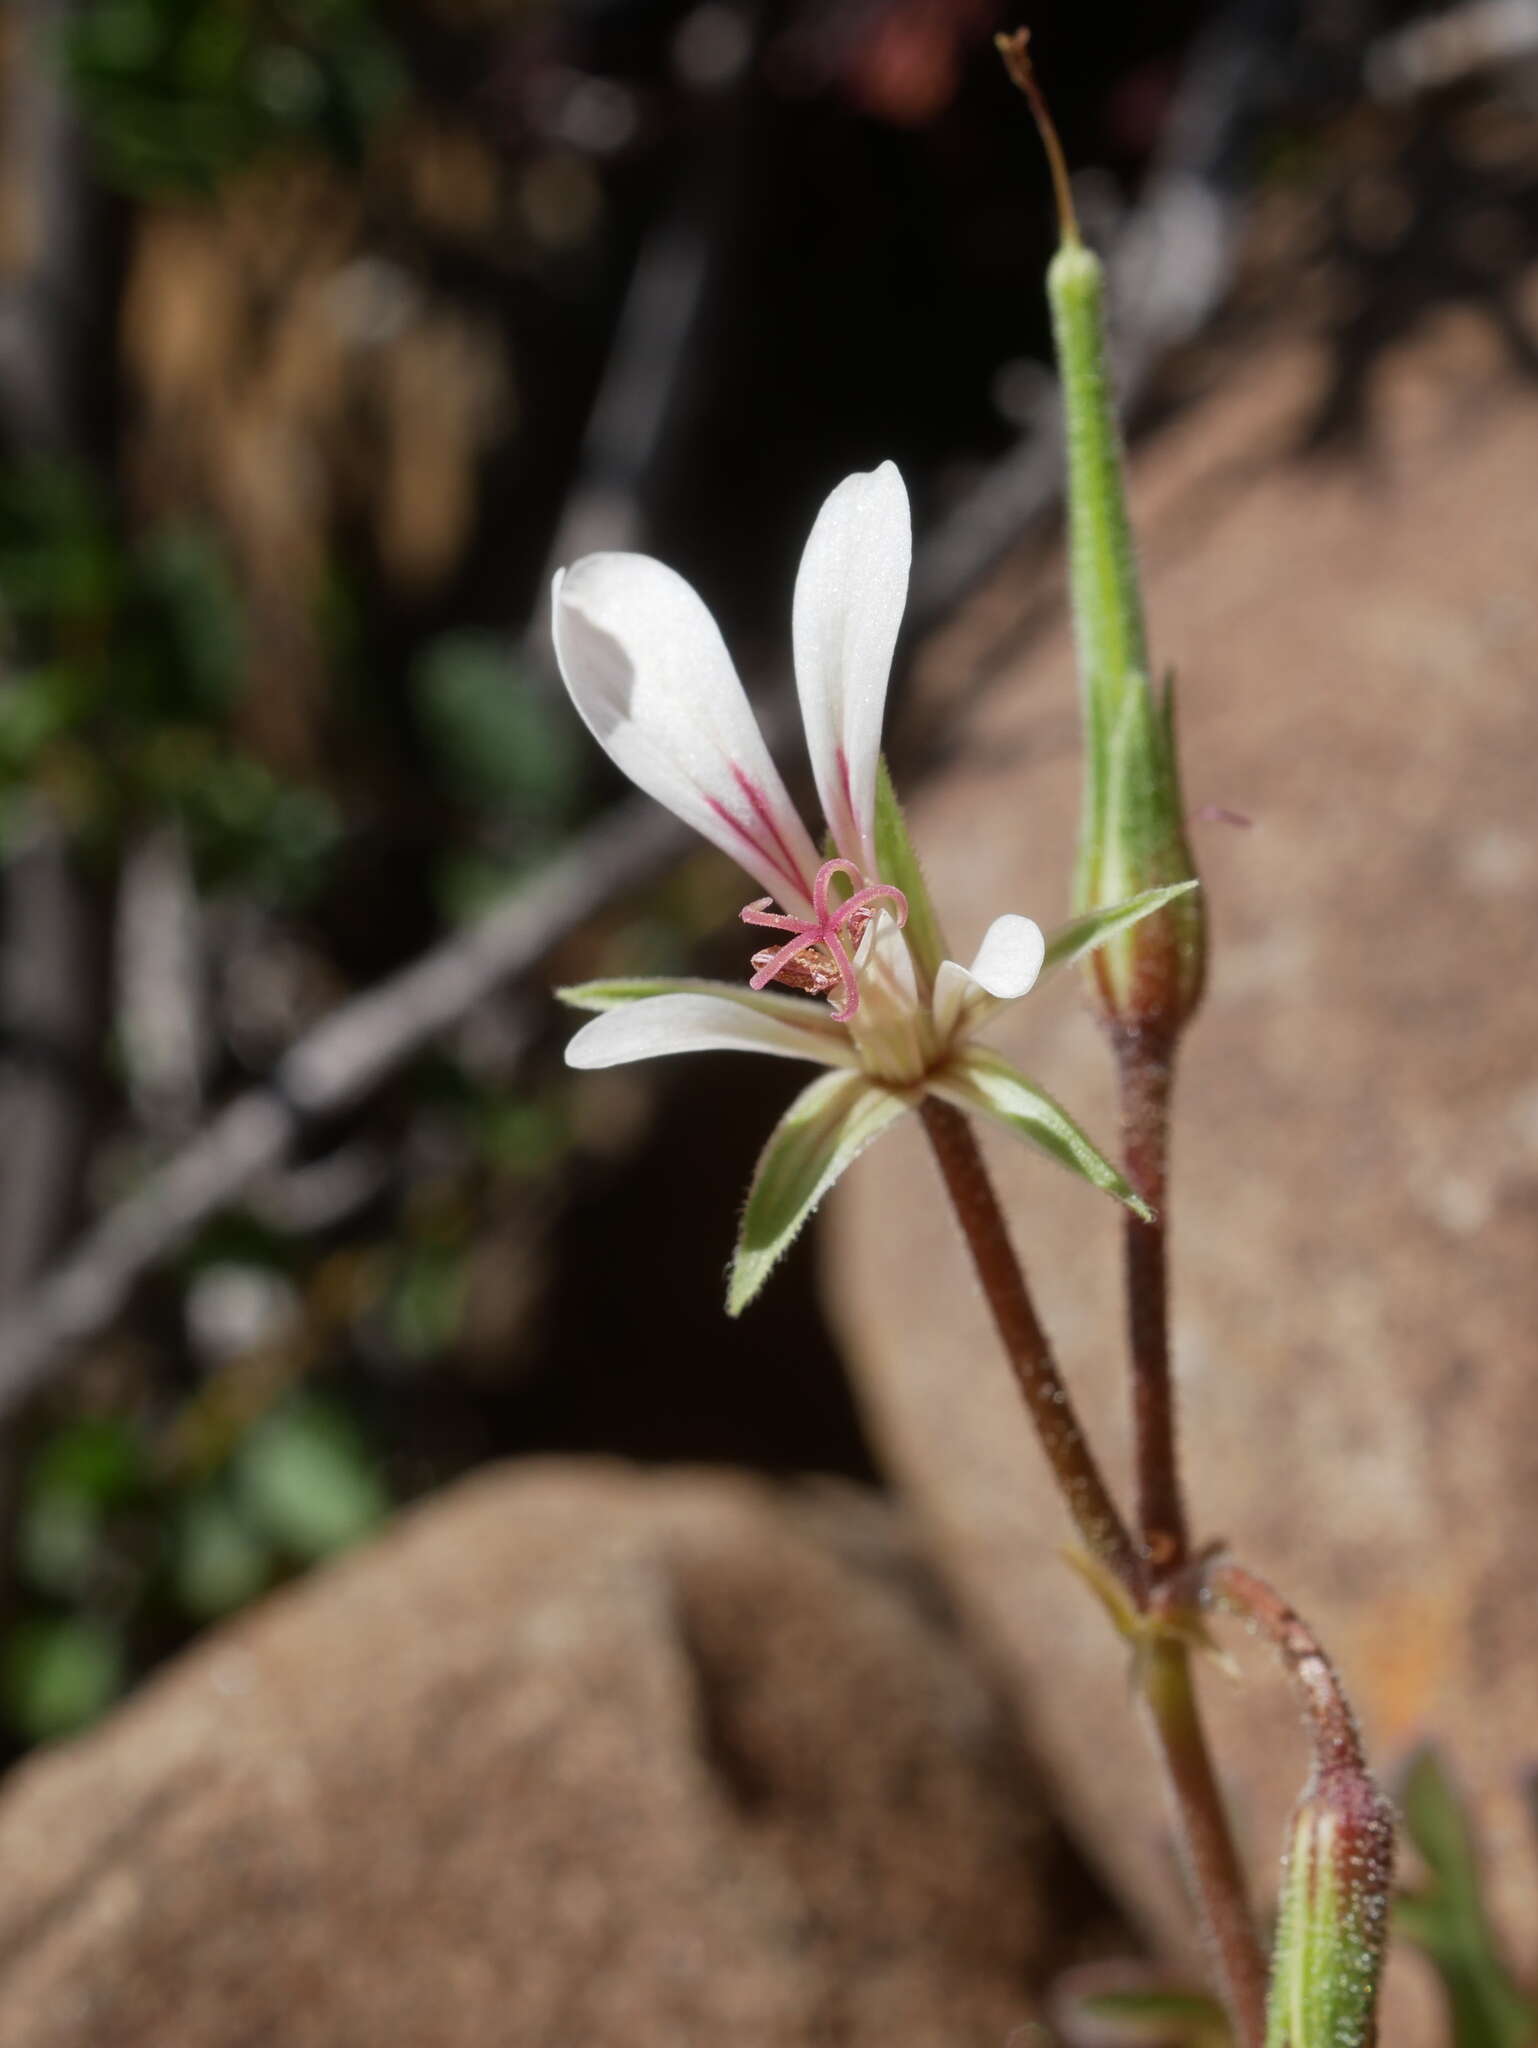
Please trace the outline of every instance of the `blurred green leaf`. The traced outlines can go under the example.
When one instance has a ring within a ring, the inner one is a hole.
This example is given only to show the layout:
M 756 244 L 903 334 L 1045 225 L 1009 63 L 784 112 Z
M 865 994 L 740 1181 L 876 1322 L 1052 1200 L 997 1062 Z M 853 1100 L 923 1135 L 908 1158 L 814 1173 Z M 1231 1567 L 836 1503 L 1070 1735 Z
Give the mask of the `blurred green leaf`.
M 1107 1991 L 1084 1997 L 1081 2008 L 1083 2019 L 1095 2021 L 1097 2042 L 1125 2044 L 1125 2048 L 1226 2048 L 1232 2037 L 1224 2012 L 1215 2000 L 1201 1993 L 1164 1990 Z
M 65 466 L 32 464 L 0 474 L 0 631 L 8 640 L 8 674 L 0 691 L 0 833 L 26 820 L 26 790 L 41 781 L 82 840 L 109 844 L 148 810 L 178 818 L 199 880 L 206 886 L 242 885 L 272 900 L 292 903 L 313 892 L 340 837 L 340 819 L 326 795 L 287 781 L 241 749 L 230 731 L 245 667 L 246 618 L 228 564 L 209 537 L 183 528 L 161 528 L 128 544 L 117 535 L 91 479 Z
M 374 0 L 285 0 L 281 6 L 259 7 L 222 0 L 91 0 L 71 26 L 63 46 L 78 100 L 110 179 L 136 196 L 181 192 L 208 193 L 261 153 L 298 143 L 353 163 L 361 157 L 374 127 L 397 104 L 405 91 L 407 71 Z
M 1051 2013 L 1056 2031 L 1071 2048 L 1231 2048 L 1232 2032 L 1221 2004 L 1208 1994 L 1171 1980 L 1151 1966 L 1127 1959 L 1105 1961 L 1071 1967 L 1056 1980 L 1051 1991 Z
M 74 1732 L 96 1719 L 122 1691 L 126 1673 L 122 1644 L 116 1631 L 100 1621 L 80 1616 L 36 1617 L 15 1623 L 5 1638 L 0 1674 L 7 1714 L 19 1734 L 32 1741 L 48 1741 Z
M 1428 1882 L 1395 1901 L 1395 1931 L 1423 1950 L 1439 1974 L 1448 2002 L 1455 2048 L 1531 2048 L 1538 2035 L 1538 2006 L 1515 1982 L 1502 1957 L 1483 1904 L 1476 1846 L 1462 1803 L 1438 1752 L 1426 1746 L 1412 1758 L 1400 1801 L 1407 1829 L 1429 1872 Z
M 282 780 L 253 758 L 206 743 L 182 750 L 163 743 L 151 750 L 146 777 L 150 790 L 182 823 L 199 879 L 212 888 L 235 882 L 271 900 L 300 901 L 320 882 L 328 860 L 341 841 L 342 827 L 336 808 L 324 794 Z
M 63 668 L 44 668 L 12 678 L 0 692 L 0 780 L 30 778 L 42 753 L 75 725 L 82 712 L 82 694 L 73 671 Z
M 478 1137 L 484 1155 L 501 1170 L 535 1179 L 559 1163 L 569 1150 L 572 1141 L 568 1106 L 563 1096 L 548 1096 L 532 1100 L 511 1096 L 487 1096 L 480 1109 Z
M 179 1603 L 194 1619 L 209 1620 L 231 1612 L 255 1598 L 270 1583 L 275 1565 L 271 1546 L 251 1524 L 225 1488 L 213 1486 L 194 1493 L 182 1502 L 172 1530 L 171 1582 Z
M 514 824 L 550 827 L 567 813 L 576 792 L 580 758 L 574 724 L 563 703 L 538 693 L 521 673 L 503 641 L 484 634 L 458 633 L 441 637 L 428 648 L 415 671 L 415 692 L 424 732 L 455 795 L 481 809 L 510 812 Z
M 104 1506 L 119 1505 L 136 1497 L 146 1481 L 145 1457 L 138 1438 L 127 1422 L 114 1417 L 85 1418 L 67 1425 L 46 1438 L 29 1462 L 29 1490 L 82 1497 Z
M 125 1423 L 105 1418 L 82 1420 L 53 1433 L 33 1454 L 26 1469 L 16 1531 L 17 1555 L 21 1573 L 34 1590 L 65 1599 L 77 1599 L 85 1593 L 109 1539 L 109 1516 L 141 1498 L 147 1482 L 140 1443 Z
M 44 1493 L 23 1505 L 16 1537 L 18 1570 L 35 1591 L 68 1599 L 79 1597 L 86 1589 L 99 1555 L 103 1534 L 104 1515 L 95 1503 L 67 1494 Z
M 183 528 L 167 528 L 151 533 L 141 544 L 135 560 L 136 593 L 146 626 L 147 653 L 176 681 L 176 709 L 216 716 L 231 709 L 238 689 L 245 655 L 244 613 L 229 567 L 219 549 L 205 537 Z
M 0 470 L 0 604 L 8 621 L 26 623 L 67 612 L 79 620 L 106 612 L 117 599 L 121 583 L 121 563 L 101 489 L 85 470 L 55 461 L 27 461 Z
M 389 1502 L 377 1471 L 356 1429 L 341 1412 L 309 1396 L 285 1404 L 258 1424 L 236 1452 L 229 1472 L 235 1496 L 252 1526 L 298 1561 L 314 1562 L 358 1541 L 379 1525 L 387 1515 Z
M 464 1307 L 465 1283 L 465 1255 L 460 1245 L 422 1242 L 405 1248 L 389 1305 L 391 1334 L 401 1354 L 410 1359 L 429 1359 L 448 1349 L 458 1335 Z
M 494 909 L 518 884 L 522 870 L 518 865 L 477 853 L 448 852 L 438 861 L 435 879 L 435 893 L 440 914 L 451 924 L 458 925 L 474 922 Z

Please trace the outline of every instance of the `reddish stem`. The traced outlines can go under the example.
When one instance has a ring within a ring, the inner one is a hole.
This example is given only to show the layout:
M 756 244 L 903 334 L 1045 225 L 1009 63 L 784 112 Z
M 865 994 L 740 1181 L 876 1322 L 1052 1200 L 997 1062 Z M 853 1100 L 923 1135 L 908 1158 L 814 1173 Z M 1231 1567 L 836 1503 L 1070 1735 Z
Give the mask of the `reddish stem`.
M 1161 1756 L 1190 1879 L 1218 1971 L 1225 2004 L 1242 2048 L 1261 2048 L 1265 2034 L 1266 1965 L 1249 1907 L 1246 1883 L 1229 1826 L 1225 1804 L 1211 1762 L 1185 1644 L 1168 1636 L 1151 1643 L 1141 1663 L 1141 1690 Z
M 1149 1577 L 1155 1582 L 1180 1570 L 1188 1555 L 1188 1532 L 1179 1479 L 1176 1405 L 1169 1346 L 1167 1255 L 1168 1134 L 1174 1061 L 1174 1033 L 1156 1027 L 1120 1026 L 1112 1034 L 1120 1088 L 1125 1173 L 1154 1213 L 1152 1222 L 1128 1212 L 1125 1221 L 1125 1266 L 1128 1339 L 1131 1365 L 1139 1530 Z
M 1322 1771 L 1340 1769 L 1366 1776 L 1367 1768 L 1357 1723 L 1335 1669 L 1308 1624 L 1264 1579 L 1231 1560 L 1217 1559 L 1203 1569 L 1202 1585 L 1217 1603 L 1256 1625 L 1277 1649 L 1305 1707 L 1318 1766 Z
M 1140 1574 L 1132 1539 L 1110 1495 L 1086 1440 L 1037 1315 L 993 1185 L 969 1122 L 957 1109 L 930 1095 L 922 1102 L 922 1119 L 1004 1348 L 1057 1484 L 1087 1549 L 1135 1596 Z
M 1125 1173 L 1155 1213 L 1150 1223 L 1128 1214 L 1125 1227 L 1125 1280 L 1144 1602 L 1154 1602 L 1160 1588 L 1171 1588 L 1187 1559 L 1189 1543 L 1179 1472 L 1175 1396 L 1169 1344 L 1168 1255 L 1168 1142 L 1177 1026 L 1163 1022 L 1121 1023 L 1111 1029 L 1121 1096 Z M 1169 1787 L 1191 1879 L 1237 2038 L 1247 2048 L 1259 2048 L 1265 2037 L 1266 1964 L 1248 1901 L 1247 1887 L 1206 1739 L 1186 1645 L 1173 1636 L 1155 1640 L 1142 1664 L 1142 1690 Z

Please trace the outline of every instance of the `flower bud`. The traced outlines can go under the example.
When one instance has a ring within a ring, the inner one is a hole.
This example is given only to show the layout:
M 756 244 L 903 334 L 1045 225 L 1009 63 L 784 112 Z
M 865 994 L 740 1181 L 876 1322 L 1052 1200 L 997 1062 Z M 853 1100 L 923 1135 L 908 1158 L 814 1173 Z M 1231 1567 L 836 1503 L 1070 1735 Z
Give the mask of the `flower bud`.
M 1057 205 L 1061 246 L 1048 268 L 1047 283 L 1066 419 L 1071 590 L 1085 731 L 1086 779 L 1075 890 L 1077 915 L 1102 913 L 1146 891 L 1196 880 L 1186 836 L 1173 725 L 1172 681 L 1156 696 L 1151 677 L 1123 472 L 1124 466 L 1107 345 L 1104 268 L 1080 238 L 1065 156 L 1030 60 L 1028 30 L 995 38 L 1009 75 L 1028 102 L 1048 159 Z M 1192 888 L 1135 926 L 1128 925 L 1095 955 L 1090 972 L 1106 1021 L 1116 1030 L 1173 1037 L 1196 1008 L 1205 975 L 1205 912 L 1202 893 Z
M 1268 2003 L 1266 2048 L 1371 2048 L 1376 2039 L 1376 2002 L 1388 1924 L 1393 1856 L 1393 1823 L 1390 1808 L 1364 1769 L 1352 1762 L 1334 1759 L 1319 1767 L 1292 1815 Z
M 1196 872 L 1186 836 L 1174 727 L 1172 678 L 1153 688 L 1125 487 L 1121 444 L 1106 342 L 1104 271 L 1097 257 L 1080 243 L 1070 220 L 1047 278 L 1066 417 L 1070 574 L 1085 734 L 1086 772 L 1076 879 L 1076 912 L 1102 911 L 1145 890 L 1193 880 Z M 1118 1027 L 1176 1032 L 1193 1013 L 1202 992 L 1206 952 L 1204 892 L 1194 889 L 1106 944 L 1094 958 L 1092 977 L 1106 1021 Z

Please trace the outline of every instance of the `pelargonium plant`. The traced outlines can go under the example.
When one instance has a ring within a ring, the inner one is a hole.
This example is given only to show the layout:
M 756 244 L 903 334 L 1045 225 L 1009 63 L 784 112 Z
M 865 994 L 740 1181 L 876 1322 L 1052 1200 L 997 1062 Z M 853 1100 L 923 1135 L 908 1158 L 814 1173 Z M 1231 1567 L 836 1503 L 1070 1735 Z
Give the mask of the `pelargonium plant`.
M 1176 1051 L 1204 987 L 1208 934 L 1181 802 L 1171 683 L 1152 684 L 1105 339 L 1103 270 L 1080 237 L 1066 168 L 1019 34 L 998 39 L 1007 67 L 1036 114 L 1054 178 L 1062 240 L 1047 277 L 1066 413 L 1070 571 L 1086 746 L 1074 916 L 1051 935 L 1013 910 L 995 916 L 968 966 L 950 954 L 880 754 L 881 725 L 912 555 L 907 493 L 891 462 L 838 484 L 815 519 L 796 580 L 791 622 L 796 685 L 825 838 L 813 837 L 776 770 L 715 621 L 691 586 L 664 564 L 635 553 L 589 555 L 554 580 L 554 644 L 568 692 L 596 740 L 628 777 L 733 859 L 762 891 L 740 913 L 762 943 L 738 980 L 605 980 L 562 991 L 568 1003 L 598 1013 L 569 1043 L 568 1062 L 589 1069 L 660 1055 L 727 1048 L 805 1061 L 823 1070 L 792 1102 L 761 1154 L 743 1215 L 729 1283 L 728 1311 L 746 1308 L 823 1194 L 869 1143 L 910 1110 L 920 1115 L 1008 1359 L 1080 1542 L 1077 1563 L 1131 1648 L 1133 1677 L 1160 1760 L 1231 2036 L 1243 2048 L 1363 2048 L 1372 2041 L 1388 1907 L 1393 1831 L 1337 1676 L 1306 1624 L 1264 1581 L 1213 1545 L 1192 1544 L 1179 1465 L 1166 1298 L 1167 1140 Z M 972 1126 L 979 1116 L 1118 1198 L 1125 1210 L 1125 1272 L 1137 1498 L 1129 1518 L 1108 1489 L 1042 1326 Z M 1303 1702 L 1315 1763 L 1290 1827 L 1279 1934 L 1269 1972 L 1202 1723 L 1191 1667 L 1217 1612 L 1236 1614 L 1273 1643 Z M 983 1042 L 989 1023 L 1049 974 L 1082 960 L 1120 1080 L 1124 1161 L 1119 1169 L 1043 1089 Z

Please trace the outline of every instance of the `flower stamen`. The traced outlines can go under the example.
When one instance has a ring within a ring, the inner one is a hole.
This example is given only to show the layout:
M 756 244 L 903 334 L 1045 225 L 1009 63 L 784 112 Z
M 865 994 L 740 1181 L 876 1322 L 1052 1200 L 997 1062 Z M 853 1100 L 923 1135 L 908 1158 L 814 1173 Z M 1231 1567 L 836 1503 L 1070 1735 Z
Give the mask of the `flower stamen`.
M 833 1011 L 833 1022 L 848 1023 L 859 1010 L 860 996 L 852 956 L 879 902 L 890 906 L 900 928 L 907 922 L 908 904 L 902 891 L 887 883 L 866 883 L 854 861 L 835 857 L 819 868 L 812 889 L 813 918 L 805 919 L 771 911 L 767 895 L 744 907 L 739 916 L 743 922 L 792 934 L 788 943 L 753 955 L 754 974 L 749 985 L 755 992 L 780 979 L 814 994 L 831 994 L 835 986 L 842 989 L 842 1006 Z M 833 878 L 842 873 L 856 884 L 851 894 L 835 906 L 829 901 Z

